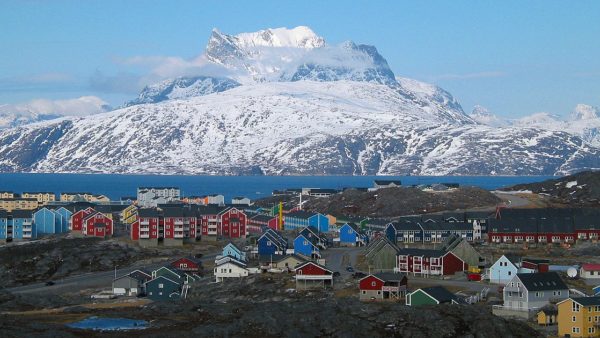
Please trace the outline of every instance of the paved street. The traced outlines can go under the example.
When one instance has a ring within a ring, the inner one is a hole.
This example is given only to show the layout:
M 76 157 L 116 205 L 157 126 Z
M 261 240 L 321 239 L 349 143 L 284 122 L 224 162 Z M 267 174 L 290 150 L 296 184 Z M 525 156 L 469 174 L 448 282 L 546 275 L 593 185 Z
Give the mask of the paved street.
M 352 274 L 352 273 L 346 271 L 346 267 L 349 265 L 355 268 L 356 264 L 358 255 L 363 251 L 363 248 L 349 247 L 340 247 L 336 248 L 329 248 L 326 250 L 322 251 L 323 258 L 326 260 L 326 266 L 334 271 L 339 271 L 341 276 L 348 276 Z

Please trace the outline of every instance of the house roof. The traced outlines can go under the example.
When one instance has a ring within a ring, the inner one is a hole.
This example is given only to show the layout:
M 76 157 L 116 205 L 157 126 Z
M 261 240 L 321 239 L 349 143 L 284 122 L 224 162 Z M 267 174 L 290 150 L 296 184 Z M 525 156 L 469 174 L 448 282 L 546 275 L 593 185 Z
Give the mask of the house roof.
M 584 270 L 589 271 L 600 271 L 600 264 L 583 263 L 581 268 Z
M 518 273 L 517 276 L 522 283 L 528 291 L 562 290 L 568 289 L 568 287 L 556 272 L 546 272 L 544 273 Z
M 15 209 L 10 213 L 13 217 L 14 218 L 32 218 L 33 212 L 32 210 L 25 210 Z
M 249 220 L 255 221 L 262 222 L 266 223 L 272 220 L 278 218 L 275 216 L 270 216 L 261 214 L 257 214 L 257 215 L 251 217 Z
M 447 252 L 440 250 L 426 249 L 412 248 L 400 248 L 397 254 L 400 255 L 420 256 L 431 257 L 440 257 L 444 256 Z
M 232 264 L 236 266 L 241 268 L 246 269 L 246 265 L 234 259 L 229 260 L 217 263 L 216 265 L 217 267 L 226 264 Z
M 449 291 L 445 288 L 441 286 L 434 286 L 432 287 L 428 287 L 419 289 L 438 301 L 440 303 L 444 303 L 453 301 L 453 300 L 458 302 L 458 298 L 459 299 L 456 295 Z
M 312 213 L 304 211 L 294 211 L 284 215 L 284 218 L 288 217 L 297 218 L 307 219 L 315 215 L 315 213 Z
M 403 220 L 395 222 L 389 224 L 394 228 L 396 232 L 407 231 L 421 231 L 422 229 L 420 223 L 406 220 Z
M 583 306 L 589 306 L 600 305 L 600 296 L 594 296 L 592 297 L 575 297 L 571 298 L 574 302 L 578 303 Z
M 539 264 L 549 264 L 550 260 L 546 259 L 532 258 L 524 258 L 523 257 L 522 262 L 527 262 L 538 265 Z
M 201 264 L 202 266 L 202 262 L 201 260 L 194 257 L 187 256 L 189 257 L 181 257 L 174 260 L 170 263 L 173 264 L 181 260 L 187 260 L 191 262 L 200 266 Z
M 382 248 L 386 246 L 389 246 L 398 253 L 399 249 L 397 245 L 389 240 L 387 237 L 383 236 L 378 239 L 374 241 L 367 247 L 365 252 L 365 256 L 370 256 L 375 253 L 382 249 Z
M 379 272 L 372 275 L 379 279 L 385 282 L 392 281 L 401 281 L 404 277 L 405 279 L 406 275 L 401 273 L 385 272 Z
M 153 208 L 141 208 L 139 209 L 138 210 L 138 216 L 142 218 L 154 218 L 159 217 L 159 213 L 157 209 Z
M 294 270 L 296 270 L 300 269 L 305 266 L 311 264 L 316 266 L 331 273 L 333 273 L 334 272 L 325 266 L 317 263 L 313 261 L 307 261 L 305 262 L 300 264 L 295 267 Z
M 374 183 L 377 185 L 391 185 L 389 184 L 401 185 L 401 180 L 374 180 Z

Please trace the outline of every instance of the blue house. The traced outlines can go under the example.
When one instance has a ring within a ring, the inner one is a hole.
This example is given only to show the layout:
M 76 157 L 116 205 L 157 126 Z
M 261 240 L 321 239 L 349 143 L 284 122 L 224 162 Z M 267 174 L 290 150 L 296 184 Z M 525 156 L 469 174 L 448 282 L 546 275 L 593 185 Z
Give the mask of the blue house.
M 318 239 L 314 237 L 308 238 L 301 234 L 295 238 L 294 243 L 294 254 L 298 254 L 302 255 L 306 257 L 319 258 L 321 257 L 319 246 L 317 245 Z
M 309 226 L 309 218 L 314 214 L 303 211 L 294 211 L 284 215 L 284 230 L 291 230 L 300 229 Z
M 419 243 L 423 241 L 423 229 L 419 223 L 410 221 L 402 220 L 397 222 L 389 223 L 385 229 L 385 234 L 388 239 L 394 244 L 401 243 Z
M 281 255 L 286 253 L 288 246 L 287 240 L 281 236 L 278 232 L 272 229 L 268 228 L 259 238 L 257 241 L 258 247 L 258 255 L 272 255 L 277 254 Z
M 365 246 L 368 242 L 368 237 L 361 231 L 359 226 L 354 223 L 345 223 L 339 230 L 339 235 L 340 245 L 351 246 Z
M 183 283 L 176 281 L 165 276 L 161 275 L 145 283 L 145 288 L 147 297 L 151 299 L 156 301 L 167 300 L 173 300 L 180 299 L 183 287 Z
M 56 234 L 61 233 L 68 232 L 68 223 L 64 221 L 63 216 L 55 210 L 44 207 L 34 212 L 33 217 L 36 228 L 38 235 L 51 234 Z
M 31 210 L 13 210 L 10 214 L 0 209 L 0 240 L 8 241 L 17 240 L 28 240 L 37 238 L 37 232 L 33 223 L 32 212 Z
M 322 249 L 326 249 L 329 245 L 329 240 L 324 234 L 317 232 L 317 230 L 312 227 L 309 226 L 302 229 L 299 234 L 302 235 L 307 238 L 315 241 L 316 245 Z
M 329 218 L 322 214 L 318 213 L 309 217 L 309 226 L 313 227 L 314 228 L 319 232 L 328 232 L 329 230 Z
M 73 214 L 73 212 L 64 207 L 61 207 L 55 210 L 55 211 L 62 216 L 61 225 L 61 229 L 63 229 L 63 232 L 68 232 L 71 227 L 70 223 L 71 221 L 71 217 Z
M 246 253 L 244 252 L 234 244 L 230 242 L 223 248 L 222 255 L 224 257 L 229 256 L 243 262 L 246 262 Z

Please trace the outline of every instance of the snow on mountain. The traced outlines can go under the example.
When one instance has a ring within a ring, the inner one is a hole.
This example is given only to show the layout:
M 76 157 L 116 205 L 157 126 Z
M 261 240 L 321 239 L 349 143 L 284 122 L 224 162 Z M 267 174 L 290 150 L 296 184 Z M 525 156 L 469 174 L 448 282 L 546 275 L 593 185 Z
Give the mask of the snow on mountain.
M 167 100 L 185 98 L 206 95 L 213 93 L 220 92 L 234 88 L 241 85 L 235 81 L 227 78 L 218 78 L 202 76 L 194 77 L 180 77 L 175 79 L 165 80 L 159 83 L 145 87 L 136 99 L 125 104 L 125 106 L 129 106 L 138 104 L 155 103 Z
M 40 99 L 18 104 L 8 104 L 0 105 L 0 129 L 14 127 L 42 121 L 50 120 L 67 116 L 82 116 L 109 111 L 111 108 L 106 102 L 99 98 L 94 96 L 85 96 L 74 99 L 58 100 L 50 100 Z
M 570 121 L 589 120 L 596 119 L 600 118 L 600 110 L 596 107 L 584 104 L 578 104 L 570 114 Z
M 244 85 L 219 93 L 186 99 L 129 107 L 103 114 L 0 131 L 0 167 L 1 171 L 147 173 L 226 174 L 418 174 L 426 175 L 481 174 L 552 174 L 572 171 L 584 167 L 600 167 L 598 150 L 587 146 L 578 138 L 565 133 L 515 128 L 498 129 L 474 124 L 467 118 L 459 120 L 432 105 L 425 107 L 391 87 L 373 83 L 350 81 L 322 82 L 303 81 Z
M 469 115 L 472 119 L 478 123 L 489 126 L 496 127 L 503 127 L 511 125 L 508 120 L 502 119 L 497 116 L 484 107 L 477 104 Z
M 70 117 L 0 131 L 0 171 L 192 174 L 344 174 L 367 175 L 534 175 L 560 174 L 590 168 L 600 168 L 600 149 L 586 139 L 546 125 L 554 125 L 549 116 L 541 115 L 504 127 L 490 127 L 475 121 L 486 113 L 481 109 L 468 117 L 451 94 L 436 86 L 396 76 L 375 47 L 351 42 L 330 46 L 306 26 L 292 29 L 280 28 L 230 36 L 214 29 L 201 58 L 217 68 L 225 70 L 223 76 L 183 76 L 146 87 L 137 99 L 124 108 L 105 113 L 82 117 Z M 578 109 L 582 116 L 590 116 L 586 109 Z
M 513 121 L 512 125 L 518 127 L 529 127 L 553 131 L 563 131 L 579 137 L 585 142 L 596 147 L 600 147 L 600 118 L 598 115 L 598 109 L 592 106 L 582 104 L 578 104 L 571 113 L 569 119 L 565 120 L 558 116 L 545 113 L 538 113 Z

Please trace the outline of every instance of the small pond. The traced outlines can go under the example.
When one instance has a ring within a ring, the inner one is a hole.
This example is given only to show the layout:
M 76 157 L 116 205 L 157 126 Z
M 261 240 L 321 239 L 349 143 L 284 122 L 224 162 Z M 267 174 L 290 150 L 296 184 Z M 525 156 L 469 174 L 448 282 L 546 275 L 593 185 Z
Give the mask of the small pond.
M 143 320 L 138 320 L 123 318 L 109 318 L 97 317 L 93 316 L 74 323 L 67 324 L 68 327 L 82 329 L 86 329 L 100 331 L 129 330 L 139 330 L 148 328 L 148 322 Z

